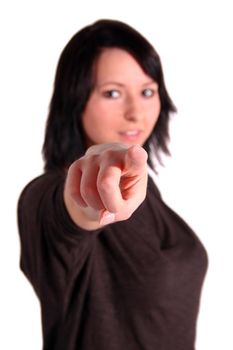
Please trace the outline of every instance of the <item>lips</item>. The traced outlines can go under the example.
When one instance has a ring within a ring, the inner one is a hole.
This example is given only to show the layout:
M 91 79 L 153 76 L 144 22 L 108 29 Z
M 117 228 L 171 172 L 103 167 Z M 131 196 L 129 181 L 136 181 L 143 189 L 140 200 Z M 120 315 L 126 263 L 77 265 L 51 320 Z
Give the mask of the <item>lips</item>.
M 139 131 L 133 131 L 135 130 L 131 131 L 128 131 L 124 133 L 128 136 L 135 136 L 139 134 Z
M 140 130 L 126 130 L 128 131 L 124 131 L 119 133 L 122 138 L 129 141 L 133 141 L 137 140 L 140 136 L 142 131 Z
M 121 135 L 130 136 L 136 136 L 140 134 L 142 132 L 139 130 L 126 130 L 128 131 L 120 132 Z

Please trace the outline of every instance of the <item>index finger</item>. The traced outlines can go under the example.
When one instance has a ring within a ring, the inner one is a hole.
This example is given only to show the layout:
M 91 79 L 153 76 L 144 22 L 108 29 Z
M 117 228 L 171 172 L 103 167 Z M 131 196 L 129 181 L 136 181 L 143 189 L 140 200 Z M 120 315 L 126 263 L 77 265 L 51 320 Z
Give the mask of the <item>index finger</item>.
M 132 176 L 140 176 L 147 168 L 147 164 L 148 154 L 141 146 L 135 145 L 131 147 L 126 151 L 125 160 L 125 165 L 123 173 L 128 174 Z

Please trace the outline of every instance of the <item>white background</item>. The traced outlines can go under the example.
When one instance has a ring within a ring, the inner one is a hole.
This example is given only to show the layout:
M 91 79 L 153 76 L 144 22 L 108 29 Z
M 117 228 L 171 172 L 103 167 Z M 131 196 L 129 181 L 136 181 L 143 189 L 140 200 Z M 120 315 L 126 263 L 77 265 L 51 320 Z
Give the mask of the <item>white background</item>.
M 191 225 L 205 245 L 209 256 L 209 267 L 203 290 L 198 325 L 197 350 L 233 350 L 233 272 L 232 175 L 233 71 L 233 12 L 230 6 L 231 0 L 207 1 L 172 0 L 136 1 L 123 0 L 113 1 L 102 0 L 94 1 L 44 0 L 36 1 L 28 0 L 14 1 L 8 0 L 0 9 L 0 113 L 1 119 L 0 134 L 1 168 L 0 197 L 1 201 L 0 262 L 0 303 L 0 349 L 7 349 L 41 350 L 41 335 L 39 305 L 31 287 L 19 269 L 19 245 L 16 218 L 16 204 L 20 191 L 27 182 L 42 172 L 41 148 L 43 140 L 44 128 L 57 60 L 62 49 L 73 34 L 83 26 L 101 18 L 111 18 L 123 20 L 136 28 L 152 42 L 162 59 L 167 87 L 178 109 L 178 113 L 171 123 L 171 146 L 172 158 L 165 159 L 165 168 L 160 171 L 158 182 L 165 200 Z

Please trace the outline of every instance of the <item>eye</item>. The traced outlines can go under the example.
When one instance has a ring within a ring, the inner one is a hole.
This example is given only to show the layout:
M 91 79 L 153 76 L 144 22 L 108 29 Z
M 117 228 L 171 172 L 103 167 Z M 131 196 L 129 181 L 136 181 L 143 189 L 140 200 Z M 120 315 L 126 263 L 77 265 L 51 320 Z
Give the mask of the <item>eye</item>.
M 155 91 L 154 90 L 150 88 L 147 88 L 142 91 L 142 95 L 146 97 L 152 97 L 154 95 Z
M 119 97 L 120 97 L 120 92 L 117 90 L 108 90 L 104 92 L 103 95 L 105 97 L 115 99 Z

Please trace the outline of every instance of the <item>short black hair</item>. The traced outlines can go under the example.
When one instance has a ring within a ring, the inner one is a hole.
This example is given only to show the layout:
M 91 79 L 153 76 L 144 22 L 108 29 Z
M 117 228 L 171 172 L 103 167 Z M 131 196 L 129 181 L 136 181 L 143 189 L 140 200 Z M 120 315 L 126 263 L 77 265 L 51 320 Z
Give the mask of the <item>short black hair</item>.
M 74 35 L 62 51 L 58 64 L 54 84 L 54 89 L 50 104 L 49 113 L 46 125 L 45 136 L 43 147 L 43 155 L 45 163 L 44 170 L 49 171 L 67 168 L 73 161 L 81 157 L 85 152 L 86 148 L 82 123 L 82 114 L 94 86 L 94 79 L 93 74 L 94 64 L 102 51 L 106 48 L 119 48 L 124 50 L 131 54 L 141 67 L 145 73 L 153 79 L 158 84 L 161 107 L 160 115 L 154 129 L 149 138 L 143 146 L 149 154 L 149 163 L 152 164 L 150 153 L 151 145 L 157 158 L 160 162 L 160 151 L 169 154 L 168 146 L 169 136 L 169 117 L 171 112 L 175 112 L 176 108 L 171 99 L 166 89 L 160 57 L 151 44 L 137 31 L 127 24 L 117 20 L 101 19 L 83 28 Z

